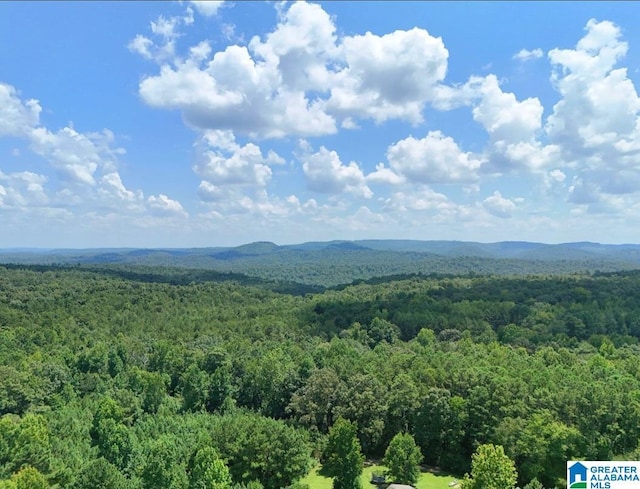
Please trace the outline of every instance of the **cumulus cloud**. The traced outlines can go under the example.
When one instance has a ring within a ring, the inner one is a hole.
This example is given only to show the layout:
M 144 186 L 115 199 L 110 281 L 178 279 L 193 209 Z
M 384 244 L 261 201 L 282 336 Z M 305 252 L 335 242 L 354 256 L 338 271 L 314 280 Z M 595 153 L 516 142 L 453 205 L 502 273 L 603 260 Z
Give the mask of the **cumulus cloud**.
M 0 136 L 15 136 L 28 143 L 28 149 L 45 160 L 55 172 L 54 177 L 27 171 L 8 173 L 0 172 L 0 208 L 20 210 L 25 216 L 37 211 L 39 217 L 48 217 L 67 220 L 84 216 L 97 220 L 114 213 L 122 214 L 123 219 L 136 216 L 143 216 L 146 211 L 152 211 L 156 214 L 180 214 L 181 205 L 164 196 L 149 198 L 145 205 L 143 191 L 127 189 L 118 170 L 119 158 L 126 152 L 115 144 L 115 135 L 108 129 L 98 132 L 81 132 L 75 129 L 71 123 L 64 128 L 54 131 L 40 124 L 39 115 L 42 109 L 36 100 L 21 101 L 16 88 L 0 83 Z M 15 156 L 22 157 L 21 152 L 17 152 Z M 45 183 L 52 188 L 45 188 Z
M 190 4 L 191 3 L 196 9 L 200 14 L 206 17 L 211 17 L 216 15 L 225 2 L 223 0 L 219 1 L 213 0 L 191 0 Z
M 114 196 L 119 204 L 123 202 L 135 202 L 143 199 L 143 195 L 141 191 L 136 192 L 126 189 L 118 172 L 113 171 L 104 175 L 103 176 L 100 181 L 100 192 L 106 196 Z
M 297 157 L 302 163 L 308 189 L 321 193 L 330 194 L 340 194 L 344 192 L 367 198 L 372 197 L 373 193 L 366 184 L 364 175 L 358 164 L 352 161 L 347 165 L 343 164 L 337 152 L 329 150 L 323 146 L 317 152 L 313 153 L 311 147 L 305 142 L 301 142 L 302 152 Z
M 554 106 L 545 126 L 546 135 L 561 151 L 561 157 L 576 173 L 569 191 L 568 202 L 578 205 L 588 205 L 590 209 L 602 211 L 618 209 L 614 196 L 640 192 L 640 168 L 637 164 L 637 152 L 640 148 L 640 98 L 631 79 L 627 76 L 627 69 L 615 67 L 628 52 L 628 44 L 621 40 L 621 29 L 612 22 L 590 19 L 586 25 L 584 37 L 578 41 L 574 49 L 553 49 L 548 53 L 553 69 L 551 80 L 555 89 L 560 93 L 561 99 Z
M 24 102 L 20 98 L 19 94 L 13 86 L 6 84 L 0 82 L 0 137 L 7 136 L 23 137 L 28 133 L 31 128 L 39 125 L 39 116 L 42 110 L 38 101 L 34 99 L 30 99 Z
M 236 143 L 234 135 L 229 131 L 207 131 L 198 144 L 201 152 L 198 163 L 194 167 L 194 171 L 209 183 L 201 186 L 208 193 L 214 186 L 237 185 L 250 185 L 262 187 L 267 185 L 272 176 L 271 165 L 283 164 L 284 160 L 273 151 L 269 151 L 266 156 L 262 154 L 260 147 L 253 143 L 248 143 L 243 146 Z
M 511 143 L 529 140 L 534 137 L 536 133 L 541 127 L 541 120 L 544 108 L 537 98 L 529 98 L 522 101 L 517 100 L 515 94 L 503 92 L 495 75 L 491 74 L 482 79 L 474 78 L 469 82 L 476 90 L 480 100 L 472 109 L 473 118 L 483 126 L 493 140 L 498 141 L 505 141 Z
M 551 79 L 557 91 L 562 95 L 562 99 L 555 105 L 546 125 L 547 134 L 552 141 L 561 144 L 570 157 L 580 157 L 591 154 L 614 144 L 619 141 L 637 137 L 638 115 L 640 108 L 640 101 L 632 81 L 628 77 L 626 68 L 614 68 L 618 61 L 626 55 L 628 48 L 627 43 L 620 40 L 621 34 L 619 27 L 608 21 L 598 22 L 592 19 L 586 25 L 587 34 L 577 43 L 576 49 L 554 49 L 549 52 L 549 57 L 554 69 Z
M 29 136 L 32 150 L 49 161 L 60 173 L 61 177 L 72 183 L 95 185 L 94 173 L 100 166 L 108 168 L 113 165 L 116 155 L 124 153 L 124 149 L 110 147 L 114 140 L 113 134 L 107 130 L 101 133 L 91 133 L 83 134 L 70 127 L 66 127 L 56 132 L 52 132 L 43 127 L 32 128 Z
M 246 46 L 232 45 L 211 55 L 195 56 L 192 50 L 186 59 L 173 58 L 173 66 L 163 63 L 158 74 L 145 77 L 140 84 L 139 91 L 143 100 L 152 107 L 180 110 L 188 124 L 199 129 L 225 129 L 254 137 L 317 136 L 336 133 L 338 124 L 345 128 L 356 128 L 355 118 L 372 119 L 379 123 L 391 119 L 404 119 L 415 123 L 422 121 L 422 111 L 425 104 L 439 97 L 438 86 L 446 74 L 448 53 L 441 39 L 431 36 L 426 30 L 415 28 L 408 31 L 398 31 L 382 36 L 371 34 L 338 37 L 333 19 L 317 4 L 296 2 L 287 7 L 279 6 L 279 21 L 275 29 L 262 39 L 256 35 Z M 154 56 L 152 47 L 142 35 L 131 42 L 130 49 L 148 58 Z
M 512 57 L 515 59 L 522 61 L 527 61 L 542 58 L 544 54 L 541 48 L 537 48 L 533 50 L 522 49 Z
M 152 212 L 157 215 L 162 216 L 179 217 L 184 218 L 188 217 L 188 213 L 184 209 L 182 205 L 176 200 L 171 199 L 162 193 L 157 196 L 152 195 L 147 198 L 147 202 Z
M 129 43 L 127 47 L 132 52 L 138 54 L 144 58 L 159 63 L 163 63 L 173 60 L 176 54 L 176 41 L 181 35 L 179 30 L 182 25 L 187 26 L 193 24 L 193 13 L 191 9 L 187 8 L 184 16 L 175 16 L 167 18 L 163 16 L 159 16 L 155 21 L 151 21 L 149 26 L 155 40 L 141 34 L 136 35 Z
M 328 108 L 351 117 L 370 118 L 380 123 L 388 119 L 404 119 L 416 123 L 422 121 L 422 110 L 426 102 L 435 98 L 437 85 L 444 79 L 447 68 L 448 53 L 441 38 L 432 37 L 425 29 L 414 28 L 408 31 L 398 31 L 382 36 L 378 36 L 368 32 L 364 35 L 345 37 L 341 46 L 346 66 L 337 76 L 337 84 L 331 90 L 331 96 L 328 102 Z
M 175 67 L 163 65 L 158 75 L 146 77 L 140 84 L 140 94 L 145 102 L 154 107 L 181 110 L 187 123 L 199 129 L 229 129 L 238 133 L 266 137 L 281 137 L 288 134 L 317 135 L 334 133 L 336 129 L 335 119 L 324 111 L 325 101 L 321 98 L 307 96 L 305 90 L 320 88 L 325 50 L 334 48 L 332 31 L 336 30 L 328 15 L 319 6 L 295 2 L 283 15 L 275 31 L 268 35 L 265 42 L 254 36 L 248 46 L 231 45 L 206 61 L 192 54 L 184 61 L 175 60 Z
M 388 168 L 382 163 L 376 164 L 376 170 L 373 172 L 366 175 L 366 181 L 371 183 L 378 184 L 399 185 L 405 183 L 406 179 L 389 168 Z
M 503 197 L 499 191 L 495 191 L 492 195 L 485 199 L 482 203 L 485 209 L 491 214 L 500 218 L 511 218 L 513 212 L 516 208 L 516 204 L 511 200 Z
M 387 158 L 393 171 L 411 181 L 422 183 L 471 183 L 478 180 L 478 170 L 483 162 L 472 154 L 461 150 L 453 138 L 446 136 L 439 131 L 430 131 L 423 139 L 417 139 L 411 136 L 392 144 L 387 151 Z
M 22 208 L 31 205 L 38 206 L 46 204 L 49 200 L 44 189 L 44 185 L 47 180 L 46 176 L 27 171 L 17 172 L 5 174 L 0 170 L 0 207 L 7 208 L 7 207 Z
M 454 205 L 445 194 L 436 192 L 427 186 L 423 185 L 419 185 L 414 188 L 401 191 L 394 192 L 388 197 L 383 200 L 383 209 L 386 211 L 396 212 L 419 211 L 442 211 Z

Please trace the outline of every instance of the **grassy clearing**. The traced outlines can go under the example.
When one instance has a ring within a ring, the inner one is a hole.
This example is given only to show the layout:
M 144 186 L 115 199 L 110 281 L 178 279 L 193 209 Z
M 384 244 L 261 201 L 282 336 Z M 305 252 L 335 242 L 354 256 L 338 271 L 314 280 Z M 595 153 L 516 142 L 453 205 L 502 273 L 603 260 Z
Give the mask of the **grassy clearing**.
M 446 474 L 436 474 L 425 470 L 421 475 L 416 486 L 417 489 L 455 489 L 448 485 L 457 478 Z M 332 489 L 332 479 L 323 476 L 319 474 L 320 466 L 316 466 L 301 482 L 309 485 L 310 489 Z M 380 473 L 384 472 L 385 468 L 379 465 L 375 465 L 364 468 L 362 476 L 362 485 L 363 489 L 372 489 L 375 487 L 370 483 L 371 477 L 373 472 Z

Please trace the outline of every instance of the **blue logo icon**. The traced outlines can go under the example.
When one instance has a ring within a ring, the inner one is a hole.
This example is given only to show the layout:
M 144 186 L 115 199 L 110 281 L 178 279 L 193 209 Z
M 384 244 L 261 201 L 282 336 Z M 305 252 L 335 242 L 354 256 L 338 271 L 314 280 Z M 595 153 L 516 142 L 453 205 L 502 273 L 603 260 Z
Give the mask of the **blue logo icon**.
M 577 462 L 568 468 L 569 472 L 568 489 L 587 489 L 587 467 L 580 463 L 581 462 Z

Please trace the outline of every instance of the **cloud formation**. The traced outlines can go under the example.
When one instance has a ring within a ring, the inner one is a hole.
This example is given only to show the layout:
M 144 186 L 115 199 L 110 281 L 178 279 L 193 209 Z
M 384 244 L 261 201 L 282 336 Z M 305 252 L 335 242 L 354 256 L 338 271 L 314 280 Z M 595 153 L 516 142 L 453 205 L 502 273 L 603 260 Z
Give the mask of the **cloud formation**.
M 335 134 L 339 122 L 344 127 L 353 126 L 355 119 L 371 119 L 379 123 L 393 118 L 417 123 L 423 120 L 422 111 L 426 103 L 436 98 L 436 88 L 446 75 L 448 53 L 442 40 L 419 28 L 379 36 L 371 34 L 338 37 L 333 19 L 317 4 L 296 2 L 280 10 L 279 25 L 262 39 L 255 35 L 246 46 L 232 45 L 212 54 L 201 49 L 191 52 L 186 60 L 174 59 L 172 65 L 163 63 L 158 74 L 146 76 L 140 85 L 140 95 L 148 105 L 158 108 L 180 110 L 187 122 L 195 128 L 229 130 L 254 137 L 273 138 L 295 135 L 308 137 Z M 154 48 L 144 36 L 137 36 L 129 48 L 150 59 Z
M 417 139 L 412 136 L 399 141 L 389 147 L 387 151 L 387 156 L 391 169 L 411 181 L 431 184 L 436 183 L 471 183 L 478 180 L 478 170 L 483 162 L 469 152 L 463 152 L 452 138 L 444 135 L 441 131 L 430 131 L 423 139 Z
M 329 15 L 333 8 L 305 2 L 272 4 L 274 19 L 251 25 L 233 14 L 241 6 L 207 1 L 166 4 L 141 33 L 118 47 L 140 71 L 128 74 L 138 90 L 131 102 L 140 113 L 155 114 L 146 134 L 90 122 L 47 102 L 50 92 L 34 93 L 44 101 L 22 95 L 18 87 L 0 80 L 0 205 L 4 217 L 37 212 L 62 221 L 85 218 L 104 226 L 124 222 L 152 229 L 164 220 L 200 233 L 223 225 L 233 229 L 265 229 L 277 236 L 311 228 L 319 237 L 344 230 L 413 232 L 454 234 L 470 228 L 486 235 L 502 230 L 534 234 L 533 229 L 564 231 L 553 219 L 573 219 L 566 232 L 578 230 L 578 222 L 591 229 L 598 216 L 632 222 L 640 204 L 640 100 L 634 82 L 636 75 L 623 64 L 631 50 L 620 26 L 610 20 L 588 20 L 573 42 L 551 49 L 534 48 L 541 39 L 526 39 L 525 47 L 501 52 L 502 59 L 480 60 L 478 72 L 467 71 L 465 48 L 448 41 L 448 30 L 431 29 L 428 18 L 411 29 L 383 23 L 368 31 L 345 17 Z M 136 146 L 141 139 L 154 141 L 148 157 Z M 170 168 L 175 182 L 164 180 L 157 159 Z M 59 122 L 61 118 L 76 118 L 76 124 Z M 148 181 L 139 175 L 149 171 Z

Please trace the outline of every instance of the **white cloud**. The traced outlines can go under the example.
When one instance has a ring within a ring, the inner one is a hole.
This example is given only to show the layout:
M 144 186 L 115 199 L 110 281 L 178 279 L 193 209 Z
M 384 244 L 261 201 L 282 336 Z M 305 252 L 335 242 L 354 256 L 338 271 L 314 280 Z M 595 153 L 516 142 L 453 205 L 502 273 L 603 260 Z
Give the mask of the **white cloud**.
M 603 147 L 631 137 L 637 137 L 635 131 L 638 125 L 638 111 L 640 111 L 640 101 L 632 81 L 627 76 L 626 68 L 613 69 L 618 61 L 626 55 L 628 47 L 626 42 L 620 41 L 620 29 L 614 24 L 608 21 L 598 22 L 592 19 L 587 24 L 587 33 L 577 44 L 576 49 L 555 49 L 550 51 L 549 57 L 554 69 L 552 81 L 562 98 L 553 108 L 553 113 L 548 119 L 546 129 L 550 139 L 564 147 L 569 157 L 581 157 Z
M 279 10 L 279 22 L 275 30 L 267 35 L 264 43 L 257 35 L 250 40 L 249 49 L 259 59 L 264 60 L 266 66 L 276 74 L 280 82 L 290 91 L 326 90 L 333 74 L 327 67 L 328 61 L 336 59 L 338 52 L 336 44 L 336 27 L 333 21 L 320 5 L 301 2 L 295 2 L 286 10 Z
M 274 152 L 270 150 L 265 157 L 259 146 L 253 143 L 248 143 L 243 146 L 236 143 L 235 138 L 230 131 L 207 131 L 200 140 L 198 144 L 200 155 L 197 163 L 194 167 L 194 171 L 205 180 L 200 184 L 200 194 L 208 200 L 212 200 L 213 196 L 220 194 L 219 188 L 225 186 L 232 185 L 264 187 L 268 184 L 272 176 L 271 165 L 279 165 L 284 164 L 284 160 Z
M 294 3 L 283 15 L 275 31 L 268 35 L 265 42 L 254 36 L 248 47 L 233 45 L 217 53 L 209 61 L 193 54 L 184 61 L 174 60 L 175 68 L 164 65 L 158 75 L 146 77 L 140 84 L 140 93 L 144 101 L 154 107 L 181 110 L 187 123 L 199 129 L 231 129 L 238 133 L 268 137 L 281 137 L 288 134 L 311 135 L 331 134 L 336 131 L 335 120 L 324 111 L 325 102 L 321 99 L 307 97 L 305 90 L 319 88 L 323 78 L 325 50 L 335 49 L 332 33 L 335 29 L 328 15 L 319 6 L 305 3 Z
M 470 81 L 471 85 L 476 87 L 477 94 L 480 98 L 479 103 L 473 107 L 472 113 L 474 119 L 484 127 L 494 141 L 518 142 L 530 140 L 541 127 L 541 120 L 544 108 L 537 98 L 529 98 L 519 102 L 513 93 L 507 93 L 503 92 L 495 75 L 491 74 L 482 79 L 475 78 Z
M 102 133 L 90 133 L 86 134 L 80 133 L 70 127 L 66 127 L 54 133 L 43 127 L 39 127 L 31 130 L 29 137 L 33 151 L 46 159 L 59 171 L 61 176 L 70 183 L 89 185 L 96 185 L 94 174 L 99 167 L 110 168 L 115 164 L 116 155 L 123 153 L 124 149 L 111 147 L 114 138 L 112 133 L 106 130 Z
M 560 150 L 565 166 L 574 168 L 574 180 L 569 188 L 568 201 L 574 204 L 588 206 L 589 212 L 619 212 L 616 195 L 640 193 L 640 170 L 635 153 L 640 149 L 640 99 L 632 80 L 628 77 L 626 68 L 615 68 L 627 53 L 628 45 L 621 38 L 620 28 L 611 22 L 591 19 L 586 26 L 586 34 L 577 43 L 575 49 L 553 49 L 548 54 L 553 67 L 551 81 L 562 98 L 554 106 L 545 126 L 548 137 Z
M 376 171 L 366 175 L 366 181 L 372 183 L 377 184 L 400 185 L 406 181 L 404 177 L 396 173 L 392 169 L 385 167 L 384 163 L 379 163 L 376 167 Z
M 213 0 L 191 0 L 190 4 L 191 3 L 196 9 L 200 14 L 206 17 L 210 17 L 215 16 L 224 3 L 224 0 L 219 1 Z
M 174 60 L 176 53 L 176 41 L 181 35 L 179 28 L 183 25 L 188 26 L 194 23 L 192 8 L 187 8 L 184 16 L 175 16 L 167 18 L 163 16 L 159 16 L 156 20 L 150 22 L 150 31 L 157 40 L 155 41 L 141 34 L 136 35 L 129 43 L 127 47 L 132 52 L 140 55 L 146 59 L 155 61 L 160 64 Z
M 446 195 L 434 191 L 429 187 L 422 185 L 418 185 L 413 189 L 409 189 L 392 193 L 389 197 L 383 200 L 383 207 L 385 211 L 401 213 L 409 211 L 425 211 L 429 210 L 442 211 L 449 208 L 453 205 Z
M 14 88 L 5 84 L 0 84 L 0 96 L 4 104 L 0 106 L 0 126 L 4 129 L 0 136 L 12 135 L 27 141 L 29 150 L 44 159 L 56 172 L 53 177 L 28 171 L 15 172 L 6 174 L 0 171 L 0 208 L 19 210 L 22 217 L 61 219 L 70 224 L 74 219 L 113 220 L 109 215 L 117 214 L 122 223 L 131 218 L 142 218 L 148 210 L 159 215 L 187 215 L 178 203 L 164 196 L 148 198 L 146 207 L 142 190 L 132 191 L 125 186 L 118 171 L 119 157 L 125 153 L 125 149 L 115 146 L 115 135 L 107 129 L 97 133 L 83 133 L 76 130 L 71 123 L 58 131 L 53 131 L 39 123 L 40 104 L 33 100 L 22 102 Z M 25 158 L 18 150 L 14 156 Z M 47 191 L 45 183 L 52 187 Z
M 378 122 L 396 118 L 404 119 L 416 123 L 422 121 L 422 110 L 426 102 L 436 97 L 435 87 L 444 79 L 447 68 L 448 53 L 441 38 L 434 38 L 424 29 L 415 28 L 408 31 L 398 31 L 382 36 L 378 36 L 368 32 L 364 35 L 358 35 L 344 38 L 341 46 L 346 66 L 337 76 L 337 84 L 331 88 L 331 96 L 328 102 L 329 109 L 351 117 L 371 118 Z
M 147 198 L 147 202 L 151 211 L 156 215 L 186 218 L 188 214 L 177 200 L 171 199 L 162 193 L 157 196 L 152 195 Z
M 446 75 L 448 53 L 441 39 L 433 37 L 424 29 L 398 31 L 382 36 L 371 34 L 337 37 L 335 23 L 320 5 L 296 1 L 286 8 L 279 4 L 279 21 L 275 29 L 263 38 L 254 36 L 247 46 L 232 45 L 214 54 L 190 51 L 186 61 L 174 56 L 171 66 L 163 63 L 158 74 L 144 77 L 138 90 L 145 103 L 157 108 L 180 110 L 188 124 L 199 129 L 226 129 L 253 137 L 316 136 L 336 133 L 338 123 L 345 128 L 357 128 L 355 118 L 370 119 L 380 122 L 391 119 L 403 119 L 416 123 L 422 121 L 422 111 L 426 103 L 440 97 L 439 85 Z M 144 39 L 135 38 L 129 48 L 145 57 L 156 56 Z M 174 28 L 158 29 L 158 32 L 174 32 Z
M 293 92 L 278 84 L 268 67 L 261 63 L 255 64 L 246 47 L 230 46 L 225 51 L 217 53 L 204 69 L 199 66 L 199 61 L 192 58 L 177 64 L 175 69 L 167 65 L 163 66 L 159 75 L 145 78 L 140 85 L 140 94 L 145 102 L 153 107 L 181 110 L 186 122 L 194 127 L 202 129 L 230 129 L 243 134 L 279 137 L 289 134 L 317 135 L 334 133 L 336 129 L 334 119 L 323 111 L 323 102 L 307 100 L 303 92 Z
M 478 180 L 478 170 L 482 163 L 480 159 L 470 153 L 463 152 L 452 138 L 444 135 L 439 131 L 430 131 L 423 139 L 416 139 L 411 136 L 390 146 L 387 151 L 387 157 L 392 170 L 411 181 L 421 183 L 470 183 Z
M 515 59 L 522 61 L 526 61 L 540 58 L 544 56 L 542 49 L 538 48 L 532 50 L 522 49 L 512 57 Z
M 37 100 L 32 99 L 22 102 L 17 91 L 13 86 L 6 84 L 0 82 L 0 137 L 7 136 L 23 137 L 28 133 L 31 128 L 39 125 L 39 116 L 42 109 Z
M 515 210 L 517 205 L 511 200 L 503 197 L 499 191 L 495 191 L 492 195 L 484 200 L 483 203 L 484 208 L 491 214 L 500 218 L 510 218 Z
M 309 145 L 302 141 L 302 152 L 297 158 L 302 162 L 308 188 L 317 192 L 329 194 L 339 194 L 345 192 L 370 199 L 373 194 L 366 184 L 364 174 L 356 162 L 351 161 L 348 165 L 344 165 L 335 151 L 330 151 L 323 146 L 317 152 L 313 153 Z
M 128 45 L 129 50 L 142 56 L 147 59 L 153 59 L 152 50 L 155 44 L 150 39 L 142 35 L 138 34 Z
M 124 185 L 118 172 L 114 171 L 104 175 L 100 181 L 100 188 L 99 190 L 103 195 L 116 197 L 118 203 L 125 202 L 135 202 L 143 199 L 143 195 L 141 191 L 135 192 L 127 189 Z
M 46 176 L 27 171 L 5 174 L 0 170 L 0 207 L 7 207 L 22 208 L 28 206 L 41 206 L 47 204 L 49 200 L 44 189 L 44 185 L 47 180 Z

